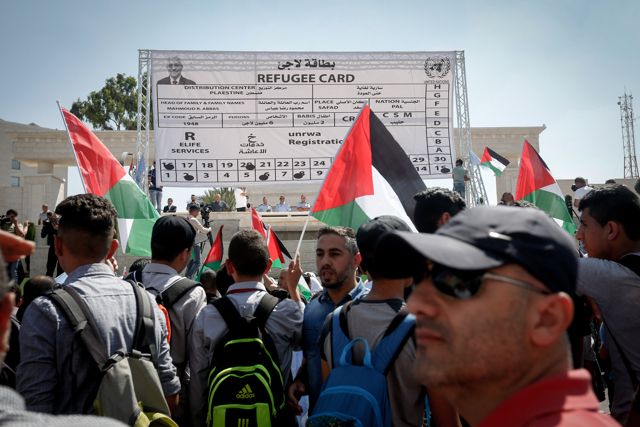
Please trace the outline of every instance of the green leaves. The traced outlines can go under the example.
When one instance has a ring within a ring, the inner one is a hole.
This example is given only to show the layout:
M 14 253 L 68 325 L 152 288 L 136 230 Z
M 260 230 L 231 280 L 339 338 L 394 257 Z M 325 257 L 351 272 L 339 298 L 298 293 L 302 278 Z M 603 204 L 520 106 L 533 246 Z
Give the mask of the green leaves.
M 85 101 L 79 99 L 73 103 L 70 111 L 80 119 L 89 123 L 97 130 L 135 130 L 137 126 L 137 80 L 133 77 L 120 73 L 116 76 L 107 79 L 103 88 L 98 91 L 92 91 L 87 97 Z

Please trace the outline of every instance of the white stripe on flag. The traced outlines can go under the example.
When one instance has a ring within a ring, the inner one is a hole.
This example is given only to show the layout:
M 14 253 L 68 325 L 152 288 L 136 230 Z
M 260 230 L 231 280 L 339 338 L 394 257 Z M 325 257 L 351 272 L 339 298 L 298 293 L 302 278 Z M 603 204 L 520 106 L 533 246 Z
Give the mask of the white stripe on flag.
M 372 166 L 372 174 L 374 190 L 374 194 L 356 198 L 355 201 L 368 217 L 372 219 L 382 215 L 392 215 L 402 219 L 415 233 L 417 231 L 411 220 L 407 215 L 402 205 L 395 192 L 385 178 L 378 172 L 376 168 Z
M 127 248 L 127 244 L 131 231 L 132 226 L 135 219 L 117 218 L 118 223 L 120 242 L 120 246 L 123 254 L 125 254 Z

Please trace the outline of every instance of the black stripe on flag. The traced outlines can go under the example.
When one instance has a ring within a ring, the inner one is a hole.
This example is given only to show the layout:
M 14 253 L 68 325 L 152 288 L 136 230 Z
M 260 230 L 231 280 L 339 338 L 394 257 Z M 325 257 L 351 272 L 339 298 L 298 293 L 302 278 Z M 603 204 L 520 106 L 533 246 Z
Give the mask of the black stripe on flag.
M 372 156 L 372 164 L 377 170 L 386 180 L 397 195 L 403 206 L 408 217 L 413 221 L 413 216 L 415 205 L 414 195 L 426 189 L 425 184 L 407 155 L 391 134 L 376 115 L 371 110 L 370 117 L 370 141 Z
M 506 167 L 510 163 L 507 159 L 500 155 L 496 152 L 488 147 L 487 148 L 487 149 L 492 158 L 495 159 Z

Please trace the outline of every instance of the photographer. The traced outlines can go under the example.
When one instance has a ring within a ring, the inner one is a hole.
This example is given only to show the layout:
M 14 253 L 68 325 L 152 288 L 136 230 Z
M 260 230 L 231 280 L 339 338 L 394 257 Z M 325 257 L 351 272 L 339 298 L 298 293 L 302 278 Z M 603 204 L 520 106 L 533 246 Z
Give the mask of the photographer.
M 207 235 L 211 232 L 211 228 L 203 226 L 197 218 L 201 208 L 197 205 L 193 204 L 189 206 L 189 213 L 188 220 L 196 232 L 196 235 L 193 248 L 193 257 L 187 266 L 185 277 L 193 278 L 200 268 L 201 258 L 201 244 L 207 239 Z
M 46 238 L 49 247 L 46 266 L 46 276 L 53 276 L 54 271 L 57 267 L 56 277 L 64 272 L 58 261 L 58 259 L 55 253 L 55 248 L 54 241 L 57 234 L 58 226 L 58 217 L 53 211 L 47 211 L 47 219 L 43 223 L 43 227 L 41 231 L 41 238 Z

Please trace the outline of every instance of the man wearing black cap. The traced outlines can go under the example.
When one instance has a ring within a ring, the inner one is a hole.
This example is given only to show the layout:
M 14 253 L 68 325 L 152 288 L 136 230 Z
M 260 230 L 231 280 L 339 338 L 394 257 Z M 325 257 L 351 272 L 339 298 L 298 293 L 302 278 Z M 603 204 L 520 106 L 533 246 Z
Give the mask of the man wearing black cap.
M 591 389 L 590 375 L 584 370 L 571 370 L 570 352 L 566 331 L 572 320 L 574 308 L 572 300 L 577 276 L 577 255 L 572 239 L 545 214 L 539 210 L 505 207 L 479 207 L 460 213 L 434 234 L 388 233 L 380 239 L 376 252 L 376 263 L 402 263 L 403 257 L 411 260 L 404 265 L 417 277 L 418 284 L 408 302 L 409 311 L 416 315 L 417 375 L 426 387 L 437 388 L 472 425 L 488 426 L 563 425 L 614 426 L 616 421 L 598 412 L 598 402 Z
M 191 328 L 196 315 L 206 304 L 206 294 L 203 288 L 197 283 L 180 275 L 191 259 L 191 253 L 196 233 L 188 220 L 183 217 L 172 215 L 160 217 L 155 223 L 152 231 L 151 242 L 152 259 L 144 268 L 141 275 L 135 278 L 144 285 L 145 289 L 160 300 L 168 312 L 170 321 L 170 353 L 174 364 L 177 368 L 182 387 L 179 418 L 184 416 L 184 412 L 188 407 L 188 369 L 187 336 Z
M 591 191 L 580 201 L 579 208 L 582 214 L 576 236 L 584 245 L 589 257 L 580 259 L 577 287 L 579 292 L 592 298 L 597 304 L 604 320 L 604 329 L 608 351 L 611 360 L 615 391 L 612 401 L 611 415 L 622 423 L 630 412 L 634 393 L 640 380 L 640 318 L 638 311 L 640 304 L 640 198 L 629 189 L 621 185 L 608 185 Z
M 382 338 L 391 332 L 390 326 L 396 317 L 406 315 L 406 305 L 404 299 L 404 291 L 412 282 L 412 276 L 400 277 L 381 274 L 373 259 L 376 243 L 382 234 L 393 230 L 412 231 L 405 222 L 394 216 L 381 216 L 362 225 L 357 231 L 356 239 L 362 258 L 360 266 L 372 282 L 370 292 L 364 297 L 344 305 L 345 315 L 349 338 L 362 337 L 368 342 L 371 351 L 375 351 Z M 415 341 L 407 338 L 388 370 L 387 381 L 390 404 L 394 426 L 422 426 L 424 419 L 425 390 L 416 377 L 413 368 L 416 355 Z M 456 420 L 455 412 L 448 403 L 430 394 L 429 399 L 435 425 L 456 425 L 450 420 Z M 327 373 L 336 364 L 332 359 L 332 334 L 331 323 L 328 319 L 324 325 L 320 341 L 322 345 L 323 373 Z M 357 347 L 356 357 L 361 358 L 356 362 L 361 364 L 362 348 Z

